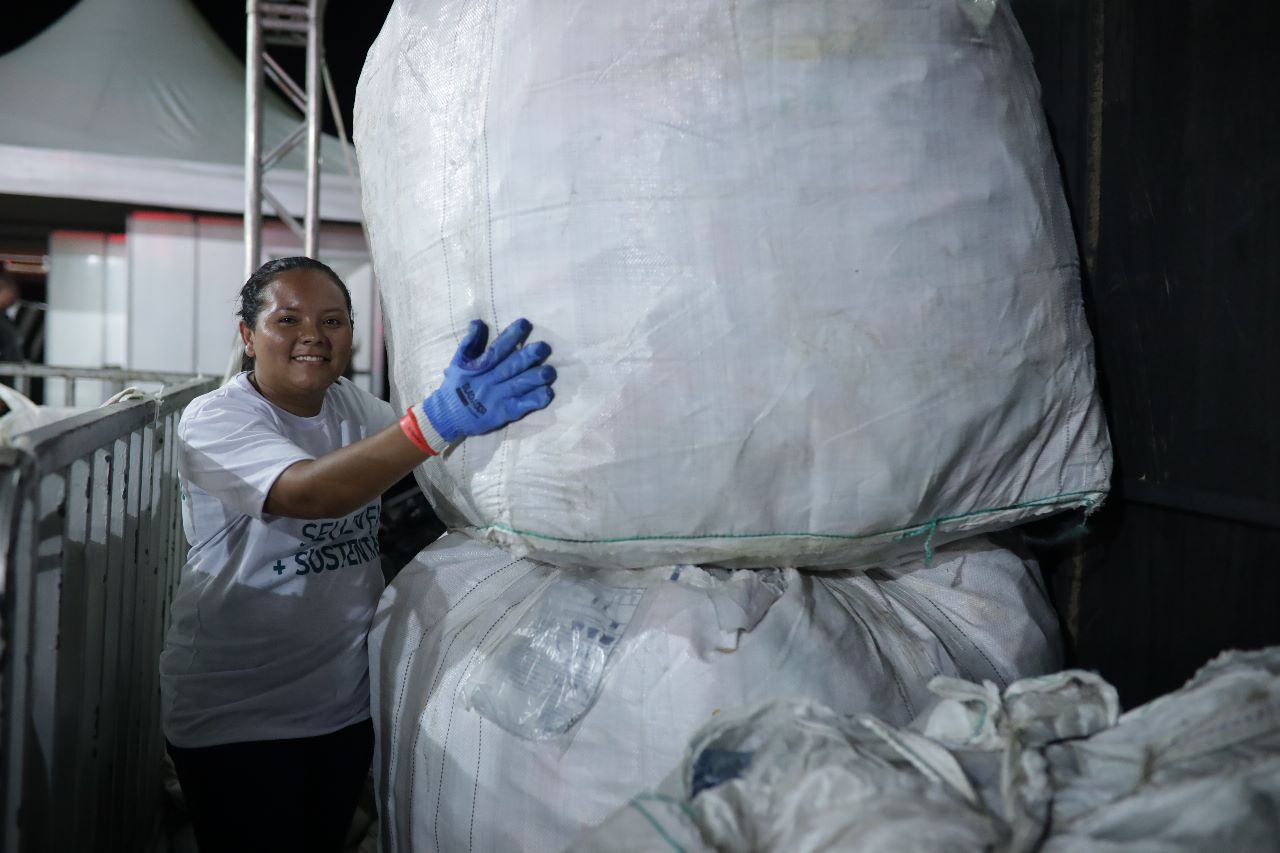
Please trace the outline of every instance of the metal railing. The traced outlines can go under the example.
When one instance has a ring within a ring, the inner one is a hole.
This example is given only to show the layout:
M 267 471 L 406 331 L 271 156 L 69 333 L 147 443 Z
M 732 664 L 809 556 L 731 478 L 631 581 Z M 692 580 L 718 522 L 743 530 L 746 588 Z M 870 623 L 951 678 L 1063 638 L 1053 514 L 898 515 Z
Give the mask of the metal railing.
M 0 550 L 4 561 L 0 577 L 0 669 L 3 680 L 0 704 L 0 849 L 17 853 L 53 851 L 147 851 L 159 840 L 163 810 L 163 739 L 159 723 L 158 659 L 169 616 L 169 605 L 185 555 L 175 461 L 176 428 L 183 409 L 193 398 L 215 388 L 217 380 L 186 375 L 2 365 L 0 375 L 16 373 L 84 380 L 164 383 L 157 395 L 82 413 L 19 435 L 0 449 Z
M 113 392 L 121 390 L 130 385 L 167 385 L 193 378 L 188 374 L 176 374 L 168 372 L 136 370 L 121 368 L 77 368 L 13 362 L 0 362 L 0 376 L 12 377 L 15 390 L 29 397 L 32 379 L 51 379 L 62 383 L 63 395 L 60 401 L 49 400 L 46 392 L 46 404 L 76 405 L 78 382 L 92 382 L 108 388 Z

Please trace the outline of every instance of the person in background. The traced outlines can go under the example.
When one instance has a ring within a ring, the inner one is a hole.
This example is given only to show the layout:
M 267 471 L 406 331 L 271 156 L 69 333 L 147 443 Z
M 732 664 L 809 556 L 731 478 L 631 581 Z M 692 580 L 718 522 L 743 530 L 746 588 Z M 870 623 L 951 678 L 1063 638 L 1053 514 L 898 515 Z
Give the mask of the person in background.
M 21 338 L 18 328 L 9 315 L 9 311 L 19 300 L 21 295 L 19 285 L 12 275 L 0 267 L 0 362 L 19 362 L 24 361 Z M 12 386 L 14 381 L 9 377 L 3 377 L 4 384 Z
M 188 405 L 178 428 L 178 461 L 184 528 L 191 548 L 171 610 L 172 619 L 160 662 L 163 728 L 202 853 L 260 850 L 322 853 L 341 849 L 372 760 L 366 635 L 383 585 L 376 544 L 381 494 L 417 466 L 468 436 L 487 433 L 550 404 L 555 376 L 546 342 L 523 345 L 532 326 L 517 319 L 487 348 L 486 324 L 473 320 L 438 389 L 398 419 L 389 405 L 341 377 L 352 353 L 352 299 L 334 271 L 309 257 L 270 261 L 253 274 L 240 292 L 240 324 L 246 371 Z

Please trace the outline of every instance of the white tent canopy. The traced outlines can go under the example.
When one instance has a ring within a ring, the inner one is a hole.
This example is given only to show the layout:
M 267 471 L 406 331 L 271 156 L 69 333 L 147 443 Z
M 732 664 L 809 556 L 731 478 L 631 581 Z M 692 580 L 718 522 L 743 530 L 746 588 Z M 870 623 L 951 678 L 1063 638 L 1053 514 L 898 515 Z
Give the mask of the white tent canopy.
M 0 58 L 0 193 L 84 199 L 240 214 L 244 205 L 244 67 L 186 0 L 83 0 L 53 26 L 20 48 Z M 357 187 L 349 177 L 338 140 L 327 136 L 322 143 L 321 218 L 331 221 L 360 221 Z M 304 162 L 300 147 L 264 176 L 267 187 L 295 215 L 302 215 L 305 195 Z M 263 144 L 268 151 L 302 121 L 278 96 L 264 99 Z

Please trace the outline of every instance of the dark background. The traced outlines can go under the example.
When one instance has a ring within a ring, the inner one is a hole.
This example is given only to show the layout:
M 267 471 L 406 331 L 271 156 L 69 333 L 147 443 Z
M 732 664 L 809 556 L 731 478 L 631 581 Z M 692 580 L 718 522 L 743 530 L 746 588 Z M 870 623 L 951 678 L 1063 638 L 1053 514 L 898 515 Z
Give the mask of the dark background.
M 1280 72 L 1276 4 L 1255 0 L 1233 3 L 1192 0 L 1016 0 L 1012 3 L 1033 51 L 1084 263 L 1085 291 L 1117 462 L 1112 496 L 1082 541 L 1043 554 L 1079 665 L 1098 670 L 1118 687 L 1127 706 L 1175 688 L 1221 649 L 1280 644 L 1280 423 L 1280 336 L 1275 328 L 1280 317 L 1280 112 L 1273 87 Z
M 1084 266 L 1084 294 L 1096 340 L 1099 368 L 1117 459 L 1113 497 L 1089 522 L 1085 537 L 1039 550 L 1069 636 L 1070 663 L 1097 670 L 1118 686 L 1128 707 L 1175 688 L 1220 650 L 1280 643 L 1280 442 L 1280 392 L 1275 373 L 1280 365 L 1280 159 L 1278 13 L 1272 0 L 1011 0 L 1034 54 Z M 326 16 L 326 52 L 348 123 L 362 60 L 391 4 L 388 0 L 330 0 Z M 70 0 L 52 0 L 7 10 L 0 53 L 25 41 L 74 5 Z M 197 6 L 235 53 L 244 56 L 244 2 L 196 0 Z M 301 51 L 273 53 L 300 75 Z M 124 215 L 103 205 L 100 216 Z

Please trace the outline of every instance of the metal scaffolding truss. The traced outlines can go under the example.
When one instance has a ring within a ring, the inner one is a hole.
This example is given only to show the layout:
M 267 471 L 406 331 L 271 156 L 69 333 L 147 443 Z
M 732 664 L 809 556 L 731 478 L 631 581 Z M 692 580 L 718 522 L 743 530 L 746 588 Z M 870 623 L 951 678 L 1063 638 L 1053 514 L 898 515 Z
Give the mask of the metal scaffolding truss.
M 246 92 L 245 274 L 247 279 L 260 264 L 263 202 L 298 236 L 308 257 L 316 257 L 319 232 L 319 177 L 322 112 L 322 75 L 327 85 L 323 55 L 323 19 L 325 0 L 246 0 L 247 21 Z M 305 214 L 301 225 L 263 183 L 264 174 L 301 143 L 304 147 L 306 166 Z M 265 76 L 270 79 L 303 114 L 302 124 L 264 153 L 262 133 L 262 99 Z M 306 50 L 305 78 L 300 86 L 268 51 L 268 47 Z

